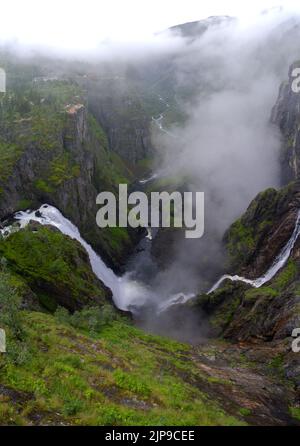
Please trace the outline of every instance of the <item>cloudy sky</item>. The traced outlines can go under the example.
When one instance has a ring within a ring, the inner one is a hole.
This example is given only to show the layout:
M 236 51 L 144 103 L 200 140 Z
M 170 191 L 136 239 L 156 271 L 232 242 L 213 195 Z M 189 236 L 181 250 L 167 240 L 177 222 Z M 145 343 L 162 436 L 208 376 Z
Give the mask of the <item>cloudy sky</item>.
M 0 0 L 1 25 L 0 34 L 0 39 L 16 39 L 21 43 L 40 44 L 55 47 L 68 48 L 93 49 L 102 41 L 139 41 L 149 38 L 151 34 L 173 25 L 204 18 L 211 15 L 231 15 L 238 16 L 247 21 L 266 8 L 277 6 L 281 1 L 287 8 L 296 8 L 297 0 L 253 0 L 249 1 L 231 0 L 104 0 Z

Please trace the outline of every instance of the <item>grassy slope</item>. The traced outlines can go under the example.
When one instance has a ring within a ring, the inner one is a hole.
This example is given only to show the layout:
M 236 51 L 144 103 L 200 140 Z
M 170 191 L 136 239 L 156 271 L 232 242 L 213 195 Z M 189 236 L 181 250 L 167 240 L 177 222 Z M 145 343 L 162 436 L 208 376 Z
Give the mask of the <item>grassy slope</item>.
M 222 425 L 242 424 L 239 420 L 225 414 L 215 402 L 211 402 L 201 391 L 189 384 L 190 379 L 197 376 L 200 372 L 190 358 L 190 347 L 176 342 L 148 335 L 125 322 L 115 321 L 103 327 L 100 332 L 91 334 L 86 331 L 77 331 L 67 322 L 59 322 L 58 317 L 37 312 L 25 312 L 21 313 L 25 340 L 21 353 L 12 360 L 10 354 L 0 356 L 0 424 L 67 424 L 90 425 Z M 10 344 L 8 335 L 8 349 Z

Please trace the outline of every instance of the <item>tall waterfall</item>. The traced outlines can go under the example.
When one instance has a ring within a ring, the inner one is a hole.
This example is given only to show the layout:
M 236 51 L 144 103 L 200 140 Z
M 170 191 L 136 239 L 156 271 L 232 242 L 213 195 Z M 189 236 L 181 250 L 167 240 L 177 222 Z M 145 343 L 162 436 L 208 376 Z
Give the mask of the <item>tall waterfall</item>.
M 19 212 L 15 214 L 15 219 L 19 221 L 21 228 L 25 227 L 31 220 L 36 221 L 43 225 L 50 225 L 55 227 L 65 234 L 78 241 L 84 247 L 88 254 L 93 271 L 98 278 L 112 291 L 115 305 L 122 310 L 131 310 L 135 308 L 143 307 L 148 302 L 157 302 L 157 298 L 149 288 L 144 284 L 132 279 L 130 274 L 126 274 L 122 277 L 118 277 L 110 268 L 108 268 L 101 258 L 85 240 L 81 236 L 77 227 L 62 215 L 60 211 L 51 205 L 44 204 L 36 211 Z M 293 233 L 289 240 L 276 258 L 271 266 L 263 276 L 253 280 L 236 275 L 224 275 L 218 280 L 208 292 L 209 295 L 220 286 L 224 280 L 239 281 L 246 283 L 256 288 L 258 288 L 272 279 L 279 270 L 284 266 L 288 259 L 300 233 L 300 211 L 299 211 Z M 194 294 L 187 294 L 180 293 L 171 296 L 166 300 L 157 304 L 157 312 L 161 313 L 171 306 L 184 303 L 195 296 Z
M 85 240 L 81 236 L 77 227 L 64 217 L 59 210 L 54 207 L 44 204 L 36 211 L 18 212 L 14 217 L 20 222 L 21 227 L 25 227 L 31 220 L 36 221 L 43 225 L 50 225 L 55 227 L 60 230 L 63 234 L 67 235 L 76 240 L 83 246 L 88 253 L 92 269 L 95 274 L 112 292 L 115 305 L 122 310 L 127 310 L 133 307 L 142 307 L 146 301 L 151 298 L 151 292 L 146 286 L 128 278 L 128 274 L 121 277 L 116 276 L 112 270 L 108 268 L 101 258 Z
M 250 285 L 256 288 L 260 287 L 271 280 L 276 274 L 285 264 L 289 258 L 290 254 L 300 233 L 300 212 L 299 210 L 297 217 L 295 226 L 292 235 L 288 241 L 265 274 L 258 278 L 253 280 L 249 279 L 236 275 L 233 276 L 229 275 L 225 275 L 220 278 L 213 286 L 208 292 L 208 294 L 212 293 L 221 285 L 224 280 L 228 279 L 234 282 L 236 281 L 240 281 Z

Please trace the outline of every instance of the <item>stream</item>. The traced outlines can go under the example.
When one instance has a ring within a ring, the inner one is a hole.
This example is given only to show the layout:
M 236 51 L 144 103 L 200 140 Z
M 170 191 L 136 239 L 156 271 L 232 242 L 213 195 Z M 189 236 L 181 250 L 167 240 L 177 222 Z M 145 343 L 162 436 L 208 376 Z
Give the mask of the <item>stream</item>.
M 157 266 L 153 261 L 151 257 L 151 239 L 146 237 L 141 241 L 136 254 L 130 260 L 128 264 L 127 271 L 122 277 L 118 277 L 104 262 L 101 258 L 85 240 L 81 236 L 77 227 L 61 214 L 59 210 L 52 206 L 45 204 L 35 211 L 23 211 L 16 213 L 14 217 L 19 223 L 21 228 L 26 227 L 30 221 L 35 221 L 43 225 L 50 225 L 55 227 L 63 233 L 78 241 L 84 247 L 88 254 L 93 271 L 98 278 L 112 291 L 114 303 L 119 309 L 127 311 L 138 312 L 139 309 L 148 304 L 155 305 L 157 314 L 163 312 L 173 305 L 182 304 L 193 298 L 196 294 L 185 294 L 180 292 L 171 296 L 162 302 L 157 300 L 157 293 L 154 294 L 147 282 L 147 276 L 150 270 L 153 277 L 157 272 Z M 284 266 L 288 259 L 300 233 L 300 211 L 299 211 L 292 235 L 271 266 L 264 275 L 256 279 L 251 280 L 237 275 L 224 275 L 216 282 L 208 292 L 208 294 L 213 292 L 227 279 L 234 281 L 240 281 L 248 284 L 256 288 L 260 287 L 272 279 L 279 270 Z M 12 226 L 1 230 L 3 236 L 5 231 L 6 236 L 10 233 Z M 157 234 L 154 231 L 153 236 Z

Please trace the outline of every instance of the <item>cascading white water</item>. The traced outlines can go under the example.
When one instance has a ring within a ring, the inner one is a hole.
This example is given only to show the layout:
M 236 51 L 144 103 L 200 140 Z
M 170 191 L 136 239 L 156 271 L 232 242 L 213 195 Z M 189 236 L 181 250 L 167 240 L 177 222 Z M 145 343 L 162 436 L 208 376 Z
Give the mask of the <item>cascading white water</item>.
M 177 294 L 172 296 L 168 299 L 159 304 L 158 309 L 158 313 L 162 313 L 172 306 L 180 304 L 184 304 L 190 300 L 194 297 L 195 297 L 195 294 L 190 293 L 190 294 L 179 293 Z
M 128 274 L 121 277 L 116 276 L 114 272 L 109 268 L 106 265 L 87 242 L 82 238 L 77 227 L 67 219 L 54 207 L 44 204 L 36 211 L 19 212 L 14 216 L 20 223 L 22 228 L 26 226 L 30 221 L 36 221 L 43 225 L 50 225 L 55 227 L 60 230 L 63 234 L 67 235 L 76 240 L 85 248 L 88 254 L 92 268 L 95 274 L 112 292 L 115 305 L 122 310 L 127 310 L 133 307 L 140 307 L 144 305 L 146 301 L 152 297 L 151 291 L 145 286 L 133 280 L 129 279 Z
M 143 179 L 138 182 L 141 184 L 145 184 L 152 181 L 158 177 L 158 175 L 159 174 L 155 173 L 153 174 L 148 178 L 144 179 Z
M 25 227 L 30 221 L 36 221 L 43 225 L 50 225 L 55 227 L 65 234 L 78 241 L 85 249 L 88 253 L 92 268 L 96 276 L 112 291 L 114 301 L 117 307 L 123 310 L 131 310 L 135 308 L 143 307 L 148 302 L 157 302 L 156 296 L 151 291 L 148 287 L 130 278 L 131 274 L 126 274 L 122 277 L 118 277 L 102 260 L 93 249 L 81 236 L 78 228 L 62 215 L 60 211 L 54 207 L 44 204 L 36 211 L 19 212 L 15 215 L 15 219 L 19 221 L 21 228 Z M 262 276 L 253 280 L 236 275 L 235 276 L 225 275 L 220 278 L 208 292 L 209 294 L 216 290 L 224 280 L 239 281 L 246 283 L 256 288 L 258 288 L 272 279 L 277 272 L 285 265 L 300 233 L 300 211 L 299 211 L 293 233 L 289 240 L 266 273 Z M 158 313 L 162 313 L 170 307 L 177 304 L 183 304 L 195 296 L 195 294 L 189 294 L 180 293 L 170 296 L 170 298 L 158 304 L 157 309 Z M 15 231 L 13 227 L 2 230 L 2 234 Z
M 175 138 L 175 135 L 169 131 L 164 128 L 162 124 L 164 118 L 164 114 L 161 114 L 158 118 L 152 117 L 152 120 L 154 123 L 158 128 L 161 132 L 165 133 L 173 138 Z
M 224 280 L 228 279 L 232 281 L 240 281 L 250 285 L 256 288 L 260 287 L 271 280 L 275 275 L 285 264 L 289 258 L 292 250 L 298 237 L 300 233 L 300 210 L 298 213 L 294 230 L 290 239 L 276 258 L 271 266 L 264 275 L 258 278 L 253 280 L 249 279 L 236 275 L 233 276 L 227 275 L 222 276 L 213 286 L 208 292 L 209 294 L 215 291 L 221 284 Z

